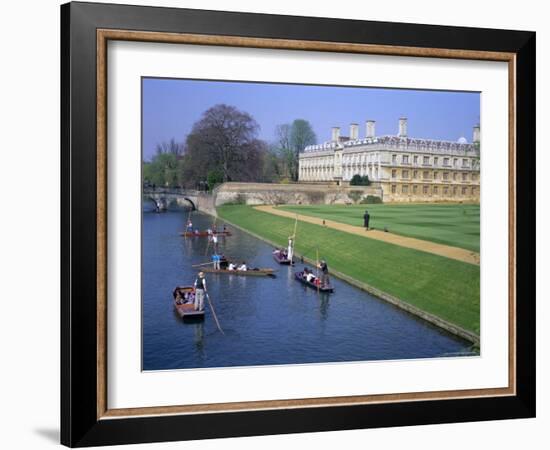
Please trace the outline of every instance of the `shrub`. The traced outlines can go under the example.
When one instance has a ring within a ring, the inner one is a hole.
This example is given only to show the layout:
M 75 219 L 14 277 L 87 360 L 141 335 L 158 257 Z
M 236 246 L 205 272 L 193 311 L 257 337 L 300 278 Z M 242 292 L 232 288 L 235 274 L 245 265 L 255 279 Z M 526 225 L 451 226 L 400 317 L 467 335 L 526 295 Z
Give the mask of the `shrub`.
M 351 191 L 346 195 L 354 202 L 352 203 L 358 203 L 360 199 L 361 200 L 363 193 L 362 191 Z
M 371 195 L 366 196 L 368 197 L 362 199 L 360 203 L 361 204 L 377 204 L 382 203 L 382 199 L 380 197 Z

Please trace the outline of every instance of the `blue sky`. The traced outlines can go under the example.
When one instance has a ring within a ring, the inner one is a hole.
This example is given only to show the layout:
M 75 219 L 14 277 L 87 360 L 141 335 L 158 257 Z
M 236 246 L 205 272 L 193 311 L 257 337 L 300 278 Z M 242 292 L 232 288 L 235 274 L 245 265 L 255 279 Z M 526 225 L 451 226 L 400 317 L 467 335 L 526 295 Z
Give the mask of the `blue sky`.
M 297 85 L 262 83 L 143 78 L 143 156 L 147 161 L 154 154 L 157 143 L 174 139 L 183 142 L 194 124 L 208 108 L 220 103 L 226 103 L 252 115 L 260 126 L 259 137 L 269 142 L 275 141 L 274 129 L 278 124 L 289 123 L 298 118 L 305 119 L 311 123 L 319 142 L 330 140 L 331 126 L 340 126 L 342 135 L 349 136 L 349 123 L 359 123 L 359 137 L 365 135 L 365 121 L 369 119 L 376 120 L 376 135 L 397 134 L 399 117 L 404 116 L 408 117 L 408 134 L 412 137 L 453 140 L 463 136 L 470 142 L 472 137 L 472 127 L 479 122 L 480 110 L 480 93 L 352 87 Z

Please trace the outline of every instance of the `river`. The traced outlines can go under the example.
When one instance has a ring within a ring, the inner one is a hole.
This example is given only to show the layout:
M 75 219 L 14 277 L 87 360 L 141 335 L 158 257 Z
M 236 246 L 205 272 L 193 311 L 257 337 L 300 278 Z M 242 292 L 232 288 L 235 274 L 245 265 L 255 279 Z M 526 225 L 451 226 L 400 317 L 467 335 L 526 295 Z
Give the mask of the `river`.
M 277 269 L 276 277 L 247 277 L 207 274 L 208 290 L 224 334 L 219 332 L 207 304 L 205 321 L 196 323 L 186 323 L 175 313 L 171 293 L 176 285 L 192 285 L 198 271 L 190 266 L 209 261 L 210 256 L 205 256 L 208 240 L 204 238 L 185 238 L 179 235 L 189 214 L 180 210 L 158 214 L 144 211 L 142 227 L 142 278 L 143 370 L 157 370 L 218 367 L 423 358 L 463 355 L 471 344 L 336 278 L 330 277 L 336 291 L 332 294 L 320 294 L 294 280 L 294 272 L 302 269 L 302 263 L 294 267 L 280 266 L 271 258 L 272 246 L 230 226 L 233 236 L 220 239 L 220 247 L 227 256 L 255 267 L 271 267 Z M 212 225 L 212 217 L 194 211 L 191 217 L 195 227 L 205 229 Z

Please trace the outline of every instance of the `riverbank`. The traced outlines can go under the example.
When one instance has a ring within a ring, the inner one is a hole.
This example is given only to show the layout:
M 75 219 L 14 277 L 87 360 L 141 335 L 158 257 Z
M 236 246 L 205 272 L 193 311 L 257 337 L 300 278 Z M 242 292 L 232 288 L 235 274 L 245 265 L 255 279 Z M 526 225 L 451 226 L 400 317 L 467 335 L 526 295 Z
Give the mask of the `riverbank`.
M 359 239 L 349 234 L 308 223 L 300 223 L 297 233 L 296 253 L 311 261 L 315 261 L 319 250 L 319 257 L 327 259 L 332 273 L 369 292 L 433 323 L 473 342 L 479 342 L 479 267 L 469 264 L 366 238 Z M 294 220 L 265 213 L 244 205 L 218 206 L 218 215 L 225 220 L 276 246 L 284 246 L 294 229 Z

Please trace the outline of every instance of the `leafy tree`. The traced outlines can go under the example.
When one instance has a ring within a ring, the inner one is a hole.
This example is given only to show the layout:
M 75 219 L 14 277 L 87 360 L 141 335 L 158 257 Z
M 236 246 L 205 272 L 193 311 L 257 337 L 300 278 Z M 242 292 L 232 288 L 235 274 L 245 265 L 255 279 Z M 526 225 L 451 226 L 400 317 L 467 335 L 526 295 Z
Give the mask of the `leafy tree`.
M 208 172 L 207 176 L 207 180 L 208 186 L 212 189 L 217 185 L 222 183 L 223 181 L 223 173 L 218 169 L 213 169 Z
M 359 175 L 360 174 L 355 174 L 350 181 L 350 185 L 359 186 L 366 186 L 370 185 L 370 180 L 369 180 L 367 175 L 363 176 Z
M 168 142 L 163 142 L 156 145 L 156 152 L 150 162 L 144 162 L 142 172 L 143 182 L 149 184 L 153 184 L 157 186 L 175 186 L 179 185 L 179 160 L 183 151 L 183 144 L 176 142 L 173 138 Z

